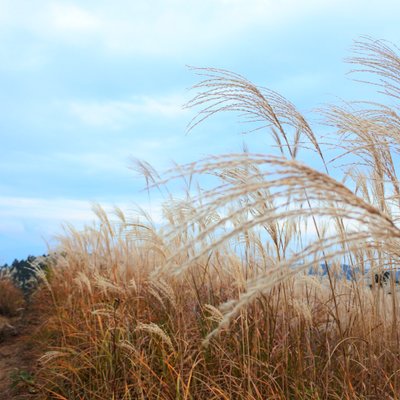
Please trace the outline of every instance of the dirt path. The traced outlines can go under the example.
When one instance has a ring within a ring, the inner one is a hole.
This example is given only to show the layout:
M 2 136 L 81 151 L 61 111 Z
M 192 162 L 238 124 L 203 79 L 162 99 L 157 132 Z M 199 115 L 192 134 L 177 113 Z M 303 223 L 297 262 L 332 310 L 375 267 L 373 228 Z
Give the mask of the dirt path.
M 38 324 L 30 318 L 22 317 L 10 319 L 0 316 L 0 400 L 19 400 L 33 398 L 29 392 L 29 386 L 25 381 L 29 381 L 30 375 L 35 363 L 34 348 L 30 339 L 32 331 Z M 13 389 L 12 384 L 15 386 Z

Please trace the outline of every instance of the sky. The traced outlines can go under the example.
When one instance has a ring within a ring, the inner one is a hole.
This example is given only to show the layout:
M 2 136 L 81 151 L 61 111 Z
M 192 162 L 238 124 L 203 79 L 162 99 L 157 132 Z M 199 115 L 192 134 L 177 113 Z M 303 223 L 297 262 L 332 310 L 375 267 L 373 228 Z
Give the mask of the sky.
M 224 68 L 241 74 L 258 85 L 275 90 L 293 102 L 314 124 L 316 132 L 320 129 L 312 110 L 321 105 L 343 99 L 354 100 L 371 96 L 371 88 L 365 88 L 352 81 L 346 73 L 351 68 L 343 60 L 351 55 L 352 42 L 364 35 L 400 44 L 400 2 L 389 0 L 200 0 L 83 0 L 77 1 L 49 0 L 0 0 L 0 136 L 2 151 L 0 162 L 0 265 L 18 258 L 46 253 L 47 247 L 55 244 L 54 236 L 62 231 L 62 224 L 71 223 L 79 227 L 93 220 L 92 205 L 99 202 L 109 211 L 115 204 L 128 211 L 138 205 L 153 212 L 157 220 L 160 208 L 156 195 L 149 204 L 144 180 L 131 169 L 133 158 L 143 159 L 162 171 L 177 163 L 195 161 L 207 155 L 241 151 L 244 141 L 251 151 L 271 153 L 271 141 L 267 131 L 244 135 L 244 129 L 231 114 L 209 120 L 188 133 L 186 127 L 197 111 L 181 107 L 195 94 L 188 89 L 200 80 L 187 66 Z

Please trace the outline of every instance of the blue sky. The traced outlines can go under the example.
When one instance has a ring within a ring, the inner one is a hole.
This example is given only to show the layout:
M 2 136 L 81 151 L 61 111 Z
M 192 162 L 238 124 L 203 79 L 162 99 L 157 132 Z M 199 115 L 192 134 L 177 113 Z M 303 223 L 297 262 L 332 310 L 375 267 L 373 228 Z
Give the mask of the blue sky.
M 32 254 L 37 255 L 46 252 L 46 244 L 66 221 L 81 226 L 92 219 L 91 204 L 98 201 L 108 209 L 115 204 L 129 210 L 136 203 L 148 208 L 147 197 L 140 191 L 145 185 L 129 168 L 131 157 L 142 158 L 161 170 L 171 166 L 171 161 L 182 162 L 192 161 L 209 154 L 240 151 L 244 140 L 253 151 L 271 152 L 268 132 L 242 136 L 243 126 L 236 124 L 234 116 L 223 116 L 209 121 L 186 135 L 186 125 L 194 115 L 194 110 L 183 110 L 182 105 L 193 95 L 187 89 L 199 80 L 185 65 L 224 68 L 240 73 L 257 84 L 276 90 L 296 104 L 313 121 L 312 108 L 341 99 L 358 99 L 373 95 L 372 89 L 355 84 L 345 75 L 349 68 L 342 60 L 349 55 L 353 40 L 366 35 L 400 44 L 400 2 L 385 0 L 207 0 L 91 1 L 0 0 L 0 134 L 2 149 L 0 164 L 0 264 Z

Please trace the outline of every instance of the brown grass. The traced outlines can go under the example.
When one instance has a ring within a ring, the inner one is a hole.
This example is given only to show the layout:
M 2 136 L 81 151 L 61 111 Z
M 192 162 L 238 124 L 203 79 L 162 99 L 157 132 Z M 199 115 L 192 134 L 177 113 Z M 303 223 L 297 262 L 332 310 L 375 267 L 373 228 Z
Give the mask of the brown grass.
M 375 284 L 373 273 L 399 266 L 400 230 L 398 224 L 400 196 L 396 165 L 400 140 L 397 106 L 366 103 L 332 107 L 323 111 L 327 124 L 336 128 L 330 139 L 341 152 L 340 157 L 329 162 L 317 136 L 306 120 L 291 103 L 276 93 L 256 86 L 241 76 L 224 70 L 199 69 L 204 80 L 195 87 L 197 93 L 188 106 L 201 108 L 191 127 L 218 112 L 236 112 L 271 132 L 279 148 L 279 156 L 243 153 L 215 156 L 174 169 L 161 176 L 145 162 L 137 163 L 149 186 L 168 187 L 170 180 L 183 179 L 187 183 L 204 174 L 212 174 L 219 183 L 178 200 L 171 195 L 164 205 L 165 224 L 157 227 L 147 215 L 132 217 L 117 209 L 113 217 L 96 207 L 98 222 L 79 233 L 71 227 L 61 239 L 55 267 L 41 279 L 46 283 L 41 294 L 49 319 L 41 334 L 49 349 L 41 358 L 35 385 L 41 389 L 38 398 L 75 399 L 400 399 L 400 299 L 393 281 L 387 289 Z M 387 44 L 366 39 L 357 44 L 357 64 L 384 79 L 379 83 L 392 102 L 397 99 L 400 72 L 400 58 Z M 338 265 L 344 262 L 362 273 L 355 281 L 347 281 L 338 275 Z M 347 157 L 351 161 L 340 180 L 329 173 L 330 165 Z M 310 268 L 317 269 L 321 263 L 330 263 L 327 276 L 309 275 Z M 321 170 L 311 168 L 301 161 L 317 154 L 321 161 Z
M 16 316 L 21 308 L 24 306 L 25 302 L 23 294 L 21 290 L 15 286 L 11 280 L 7 278 L 0 278 L 0 315 L 11 317 Z

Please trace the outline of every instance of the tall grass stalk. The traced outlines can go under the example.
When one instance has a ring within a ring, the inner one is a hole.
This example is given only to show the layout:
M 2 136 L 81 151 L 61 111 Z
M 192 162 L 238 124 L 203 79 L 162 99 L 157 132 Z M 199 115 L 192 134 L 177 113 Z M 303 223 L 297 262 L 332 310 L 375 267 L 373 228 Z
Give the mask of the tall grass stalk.
M 400 231 L 399 224 L 400 189 L 396 168 L 400 141 L 400 120 L 397 103 L 400 91 L 400 58 L 395 48 L 383 42 L 365 38 L 355 45 L 356 57 L 350 61 L 379 79 L 373 83 L 387 96 L 389 104 L 357 102 L 341 106 L 335 105 L 319 111 L 333 131 L 328 139 L 339 154 L 331 160 L 319 137 L 292 103 L 273 91 L 258 87 L 238 74 L 219 69 L 195 69 L 204 79 L 194 87 L 196 94 L 187 106 L 200 109 L 188 128 L 193 128 L 216 113 L 233 111 L 252 124 L 251 128 L 270 132 L 278 147 L 278 155 L 242 153 L 213 156 L 159 174 L 146 162 L 138 161 L 136 166 L 142 173 L 150 189 L 156 186 L 166 189 L 169 196 L 163 207 L 165 223 L 157 226 L 146 213 L 133 217 L 116 208 L 114 215 L 108 215 L 98 206 L 94 207 L 99 221 L 79 232 L 70 226 L 59 240 L 57 263 L 48 276 L 40 298 L 47 307 L 48 321 L 42 333 L 48 344 L 48 352 L 42 356 L 36 378 L 41 390 L 39 398 L 78 399 L 400 399 L 399 302 L 397 287 L 393 281 L 386 286 L 374 281 L 374 275 L 399 266 Z M 183 199 L 175 199 L 168 189 L 169 182 L 182 178 L 189 188 Z M 191 184 L 204 174 L 213 175 L 219 183 L 192 193 Z M 331 166 L 346 159 L 342 177 L 330 175 Z M 321 168 L 313 168 L 300 161 L 317 154 Z M 343 279 L 340 268 L 343 263 L 348 264 L 354 276 L 353 280 Z M 326 274 L 321 274 L 321 264 L 325 265 Z

